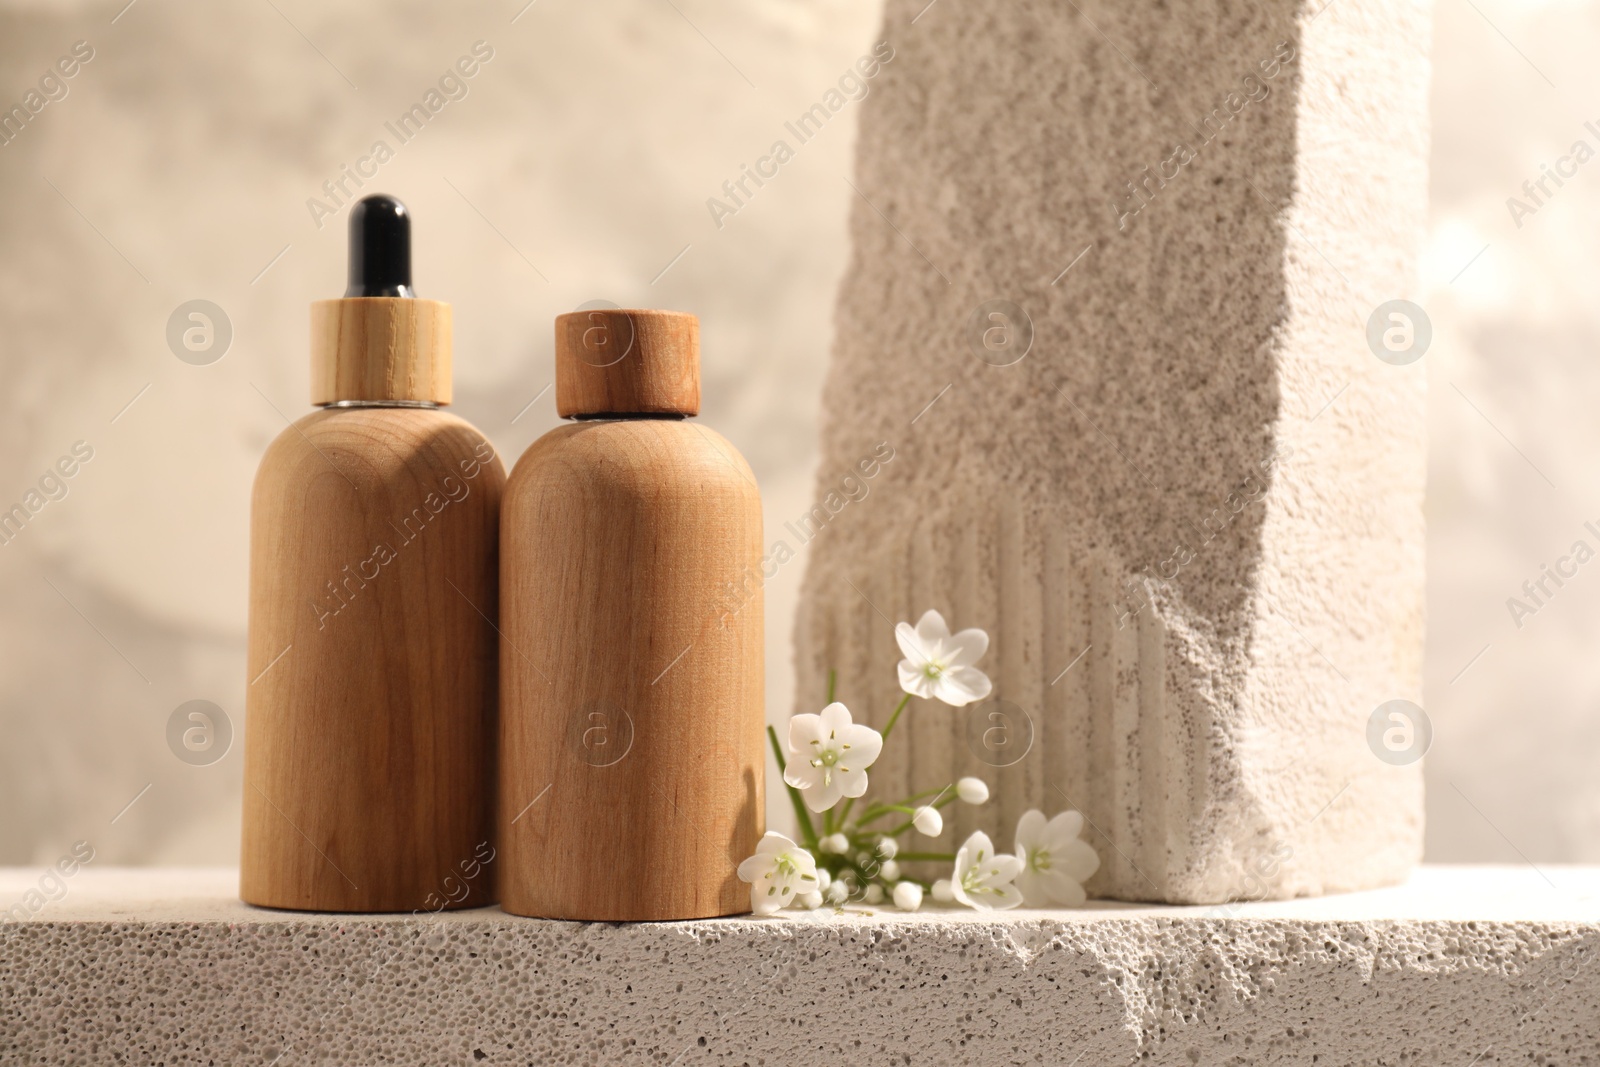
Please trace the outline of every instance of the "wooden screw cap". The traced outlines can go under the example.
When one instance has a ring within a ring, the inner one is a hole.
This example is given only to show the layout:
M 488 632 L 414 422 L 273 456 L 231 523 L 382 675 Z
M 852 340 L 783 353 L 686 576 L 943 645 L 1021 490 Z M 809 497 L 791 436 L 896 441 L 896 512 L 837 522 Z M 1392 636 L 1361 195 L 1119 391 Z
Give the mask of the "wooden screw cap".
M 696 416 L 700 409 L 698 317 L 689 313 L 659 310 L 588 309 L 557 316 L 555 327 L 557 412 L 563 417 L 580 417 L 637 414 Z
M 451 368 L 451 306 L 446 302 L 406 297 L 348 297 L 313 302 L 311 313 L 311 397 L 313 405 L 327 405 L 342 401 L 403 401 L 448 405 L 452 399 Z

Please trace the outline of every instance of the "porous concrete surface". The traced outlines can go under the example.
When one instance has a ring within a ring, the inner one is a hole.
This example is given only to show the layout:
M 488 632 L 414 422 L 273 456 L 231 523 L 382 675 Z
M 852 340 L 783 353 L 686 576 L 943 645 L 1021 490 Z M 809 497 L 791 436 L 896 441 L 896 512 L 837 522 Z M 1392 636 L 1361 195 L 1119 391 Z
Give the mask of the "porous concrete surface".
M 851 267 L 840 290 L 817 497 L 847 498 L 858 463 L 886 440 L 897 452 L 864 499 L 828 505 L 806 575 L 796 636 L 797 712 L 820 708 L 830 668 L 853 715 L 881 727 L 898 699 L 893 624 L 939 608 L 954 628 L 984 627 L 997 703 L 958 709 L 916 700 L 872 773 L 874 797 L 894 797 L 976 773 L 991 782 L 992 804 L 954 809 L 954 839 L 982 827 L 1005 848 L 1026 808 L 1083 810 L 1103 861 L 1090 895 L 1197 903 L 1354 890 L 1401 880 L 1422 853 L 1421 766 L 1390 766 L 1367 747 L 1367 718 L 1385 701 L 1422 701 L 1424 365 L 1380 362 L 1365 340 L 1368 316 L 1387 299 L 1412 296 L 1426 212 L 1429 5 L 1422 0 L 1260 0 L 1156 6 L 1027 2 L 997 6 L 890 0 L 884 22 L 898 55 L 861 111 Z M 985 357 L 973 330 L 1025 326 L 1033 339 Z M 1015 304 L 1008 321 L 984 317 L 991 299 Z
M 0 924 L 0 1064 L 518 1064 L 709 1063 L 1036 1064 L 1419 1064 L 1600 1063 L 1600 868 L 1423 868 L 1404 887 L 1306 900 L 1198 908 L 1100 903 L 1080 911 L 787 913 L 771 920 L 729 919 L 663 924 L 582 924 L 520 919 L 491 908 L 425 917 L 312 915 L 251 909 L 234 899 L 235 871 L 82 869 L 29 921 Z M 8 902 L 39 886 L 38 870 L 0 871 L 0 892 Z

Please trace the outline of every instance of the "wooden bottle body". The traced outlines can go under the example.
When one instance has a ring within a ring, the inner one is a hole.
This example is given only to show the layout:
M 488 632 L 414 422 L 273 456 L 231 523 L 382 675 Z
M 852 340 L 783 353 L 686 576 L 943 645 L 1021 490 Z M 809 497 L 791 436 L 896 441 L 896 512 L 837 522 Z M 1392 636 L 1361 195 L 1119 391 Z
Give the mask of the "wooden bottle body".
M 578 422 L 558 428 L 531 445 L 509 479 L 501 519 L 500 890 L 503 908 L 516 914 L 597 921 L 660 921 L 749 912 L 749 888 L 736 879 L 736 865 L 753 852 L 764 828 L 764 711 L 761 513 L 758 489 L 747 464 L 727 440 L 699 425 L 667 419 Z
M 303 418 L 276 439 L 262 460 L 252 498 L 249 647 L 240 897 L 263 906 L 326 911 L 427 911 L 492 903 L 494 761 L 498 515 L 506 475 L 492 447 L 469 423 L 439 410 L 399 407 L 326 408 Z

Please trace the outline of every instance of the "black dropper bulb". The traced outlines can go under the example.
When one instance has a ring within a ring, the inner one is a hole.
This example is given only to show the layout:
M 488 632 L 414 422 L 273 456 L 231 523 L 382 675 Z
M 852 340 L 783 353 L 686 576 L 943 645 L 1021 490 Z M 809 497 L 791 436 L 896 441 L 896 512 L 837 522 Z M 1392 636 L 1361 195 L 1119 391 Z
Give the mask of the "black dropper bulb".
M 349 224 L 348 286 L 344 297 L 416 297 L 411 282 L 410 216 L 404 204 L 396 198 L 383 194 L 374 194 L 361 199 L 351 208 Z

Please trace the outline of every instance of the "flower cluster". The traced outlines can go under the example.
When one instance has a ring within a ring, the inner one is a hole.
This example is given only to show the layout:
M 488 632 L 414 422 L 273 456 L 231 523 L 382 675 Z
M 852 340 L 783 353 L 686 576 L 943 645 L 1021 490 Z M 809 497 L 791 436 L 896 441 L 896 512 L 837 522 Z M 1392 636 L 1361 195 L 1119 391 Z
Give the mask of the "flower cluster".
M 831 675 L 827 704 L 819 714 L 800 714 L 791 718 L 787 746 L 769 726 L 768 733 L 794 809 L 802 844 L 774 831 L 765 834 L 755 854 L 738 865 L 738 877 L 751 885 L 752 910 L 766 916 L 794 903 L 813 909 L 829 904 L 837 908 L 856 900 L 875 906 L 887 899 L 904 911 L 917 911 L 927 895 L 940 903 L 958 903 L 980 909 L 1082 905 L 1086 899 L 1083 884 L 1099 867 L 1099 856 L 1080 836 L 1084 818 L 1073 810 L 1048 819 L 1038 810 L 1027 811 L 1017 823 L 1014 853 L 998 853 L 987 833 L 975 832 L 954 853 L 901 849 L 900 837 L 913 830 L 932 839 L 944 833 L 943 809 L 956 801 L 977 805 L 988 802 L 989 786 L 974 776 L 915 794 L 896 804 L 870 802 L 851 820 L 854 802 L 868 791 L 868 772 L 912 696 L 931 698 L 956 708 L 984 699 L 993 689 L 989 678 L 974 665 L 988 649 L 988 635 L 979 628 L 952 634 L 940 613 L 930 610 L 913 626 L 902 621 L 895 630 L 903 658 L 897 668 L 903 695 L 882 732 L 854 721 L 848 707 L 834 699 Z M 901 862 L 950 862 L 952 874 L 929 885 L 900 871 Z

